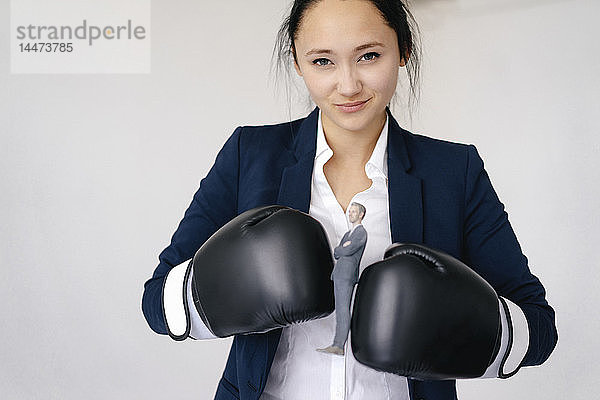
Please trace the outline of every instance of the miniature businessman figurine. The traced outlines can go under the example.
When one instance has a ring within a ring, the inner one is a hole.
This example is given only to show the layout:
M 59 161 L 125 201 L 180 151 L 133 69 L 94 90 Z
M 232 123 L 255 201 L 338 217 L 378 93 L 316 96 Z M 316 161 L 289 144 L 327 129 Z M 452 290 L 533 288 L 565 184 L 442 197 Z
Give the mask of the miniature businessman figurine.
M 366 209 L 361 203 L 351 202 L 348 212 L 348 218 L 353 227 L 345 233 L 341 240 L 339 245 L 334 249 L 334 256 L 336 263 L 331 275 L 334 285 L 334 289 L 336 320 L 336 329 L 332 346 L 316 350 L 321 352 L 344 355 L 344 345 L 347 339 L 350 327 L 351 318 L 350 307 L 354 285 L 358 282 L 360 262 L 364 251 L 367 239 L 367 232 L 361 223 L 366 213 Z

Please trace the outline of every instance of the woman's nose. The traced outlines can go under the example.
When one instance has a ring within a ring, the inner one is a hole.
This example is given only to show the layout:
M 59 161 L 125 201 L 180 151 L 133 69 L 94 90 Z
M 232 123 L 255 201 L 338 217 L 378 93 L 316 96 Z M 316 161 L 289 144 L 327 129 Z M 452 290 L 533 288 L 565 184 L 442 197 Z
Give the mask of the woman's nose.
M 352 66 L 347 68 L 343 68 L 339 70 L 338 85 L 338 92 L 346 97 L 352 97 L 357 94 L 362 90 L 362 84 L 356 71 Z

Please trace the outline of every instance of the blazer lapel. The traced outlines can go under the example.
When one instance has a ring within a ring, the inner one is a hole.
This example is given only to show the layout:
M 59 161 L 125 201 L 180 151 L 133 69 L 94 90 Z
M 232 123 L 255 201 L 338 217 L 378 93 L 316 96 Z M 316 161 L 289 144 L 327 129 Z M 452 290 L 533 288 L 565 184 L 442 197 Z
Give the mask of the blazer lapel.
M 306 118 L 299 127 L 293 142 L 293 148 L 288 150 L 292 153 L 294 163 L 284 168 L 281 179 L 277 202 L 277 204 L 287 206 L 308 213 L 310 204 L 311 183 L 314 160 L 316 153 L 316 145 L 318 114 L 318 108 L 316 107 Z
M 386 107 L 389 116 L 388 127 L 388 186 L 390 221 L 392 242 L 423 243 L 423 217 L 422 180 L 407 173 L 412 168 L 404 136 L 408 134 L 400 127 L 388 108 Z

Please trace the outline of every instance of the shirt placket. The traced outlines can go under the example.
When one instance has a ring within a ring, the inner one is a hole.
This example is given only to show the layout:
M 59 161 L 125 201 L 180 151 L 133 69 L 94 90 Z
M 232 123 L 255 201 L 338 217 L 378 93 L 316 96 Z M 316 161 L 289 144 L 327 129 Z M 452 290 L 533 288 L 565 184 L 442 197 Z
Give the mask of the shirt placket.
M 320 172 L 319 177 L 325 180 L 319 185 L 323 190 L 321 194 L 327 206 L 327 210 L 331 210 L 329 213 L 329 217 L 335 227 L 336 236 L 334 245 L 337 245 L 345 233 L 352 228 L 348 221 L 348 216 L 349 206 L 345 213 L 335 197 L 334 193 L 326 180 L 323 170 L 324 163 L 320 165 Z M 347 359 L 350 348 L 347 340 L 344 346 L 344 357 L 332 357 L 331 372 L 331 379 L 330 394 L 332 400 L 342 400 L 346 399 Z M 354 195 L 349 204 L 353 202 L 359 202 L 373 190 L 378 183 L 374 178 L 375 176 L 369 168 L 367 175 L 372 181 L 372 185 L 368 188 Z

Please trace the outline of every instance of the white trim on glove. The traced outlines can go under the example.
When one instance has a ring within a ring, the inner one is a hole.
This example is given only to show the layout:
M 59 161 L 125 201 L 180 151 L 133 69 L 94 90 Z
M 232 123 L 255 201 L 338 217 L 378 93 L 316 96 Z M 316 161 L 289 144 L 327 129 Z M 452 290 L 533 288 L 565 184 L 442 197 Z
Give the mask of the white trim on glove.
M 167 330 L 170 337 L 175 340 L 180 341 L 186 339 L 190 334 L 189 312 L 186 306 L 187 300 L 187 293 L 185 289 L 186 278 L 188 278 L 192 263 L 190 259 L 171 269 L 165 278 L 162 290 L 162 299 L 163 313 Z
M 499 351 L 495 359 L 485 372 L 480 378 L 507 378 L 515 374 L 519 369 L 522 361 L 528 349 L 529 343 L 529 332 L 527 320 L 522 310 L 514 303 L 503 297 L 498 299 L 501 317 L 502 331 L 501 343 Z

